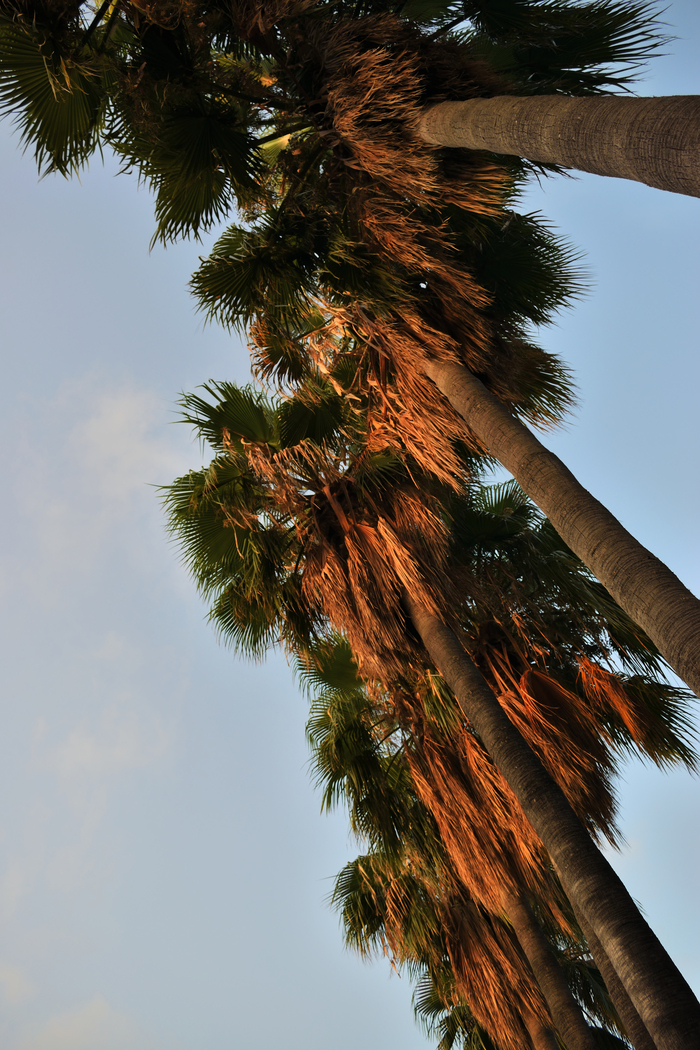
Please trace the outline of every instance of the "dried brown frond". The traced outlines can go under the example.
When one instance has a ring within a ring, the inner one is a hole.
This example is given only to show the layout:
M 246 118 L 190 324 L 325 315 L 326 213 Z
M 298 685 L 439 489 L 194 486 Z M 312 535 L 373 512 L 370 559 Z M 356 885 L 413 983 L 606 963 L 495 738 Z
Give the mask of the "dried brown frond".
M 242 40 L 249 40 L 265 52 L 269 46 L 266 39 L 271 30 L 279 23 L 299 19 L 315 5 L 316 0 L 230 0 L 227 13 L 234 31 Z
M 467 269 L 456 264 L 448 232 L 439 221 L 430 223 L 423 219 L 417 208 L 397 207 L 397 202 L 388 195 L 378 193 L 376 187 L 354 195 L 352 199 L 353 211 L 364 234 L 374 250 L 383 255 L 392 263 L 401 265 L 406 272 L 422 275 L 434 285 L 439 281 L 441 296 L 449 303 L 456 293 L 460 298 L 460 305 L 482 310 L 491 303 L 488 294 L 481 288 Z M 480 324 L 484 326 L 484 320 L 480 317 Z
M 303 588 L 306 596 L 317 602 L 335 628 L 346 634 L 363 673 L 382 678 L 393 669 L 399 672 L 415 650 L 407 633 L 401 595 L 406 588 L 434 611 L 443 605 L 441 568 L 445 558 L 447 538 L 442 520 L 428 509 L 422 500 L 405 492 L 394 491 L 384 499 L 381 510 L 369 516 L 369 507 L 359 516 L 356 509 L 347 509 L 337 501 L 328 500 L 337 523 L 333 543 L 328 529 L 306 553 Z
M 560 787 L 580 819 L 594 834 L 602 832 L 612 843 L 619 842 L 619 832 L 615 825 L 615 797 L 612 782 L 615 765 L 602 737 L 600 723 L 591 707 L 582 703 L 581 699 L 559 684 L 549 675 L 531 669 L 522 676 L 517 689 L 506 689 L 499 698 L 510 719 Z
M 373 455 L 392 448 L 372 434 L 367 446 L 351 464 L 343 452 L 334 452 L 309 440 L 276 452 L 267 445 L 240 442 L 251 470 L 264 485 L 269 497 L 268 513 L 293 521 L 303 553 L 302 593 L 308 604 L 348 638 L 363 673 L 382 678 L 389 672 L 399 673 L 418 650 L 407 631 L 401 597 L 406 589 L 436 613 L 455 601 L 446 582 L 447 530 L 437 502 L 413 486 L 409 480 L 378 488 L 375 481 L 364 482 L 363 464 L 370 464 Z
M 423 674 L 424 687 L 415 694 L 393 687 L 389 692 L 399 724 L 404 728 L 408 742 L 406 753 L 417 793 L 434 817 L 450 860 L 461 883 L 475 902 L 491 914 L 501 913 L 503 891 L 519 894 L 524 890 L 551 901 L 552 915 L 566 927 L 568 923 L 557 902 L 559 890 L 552 880 L 550 866 L 538 837 L 527 820 L 515 796 L 463 717 L 460 726 L 446 733 L 426 713 L 427 692 L 433 688 L 432 676 Z M 420 669 L 414 668 L 413 675 L 420 674 Z
M 371 417 L 381 411 L 382 422 L 393 429 L 406 450 L 429 476 L 433 475 L 448 484 L 459 487 L 464 481 L 464 465 L 455 449 L 456 442 L 470 443 L 463 421 L 434 385 L 426 380 L 423 369 L 429 357 L 453 361 L 457 355 L 456 344 L 445 334 L 422 323 L 418 316 L 407 310 L 401 318 L 380 316 L 356 306 L 340 312 L 350 330 L 360 335 L 365 348 L 368 383 L 378 394 Z M 478 451 L 484 451 L 475 438 L 471 443 Z
M 532 1018 L 546 1028 L 553 1028 L 552 1020 L 542 995 L 511 927 L 496 915 L 486 913 L 463 893 L 449 901 L 442 911 L 448 952 L 459 990 L 469 1004 L 476 1019 L 503 1050 L 522 1050 L 531 1046 L 527 1022 Z
M 610 730 L 610 723 L 622 723 L 636 745 L 655 753 L 655 741 L 666 739 L 667 732 L 660 719 L 649 706 L 644 704 L 627 689 L 618 677 L 583 656 L 579 661 L 579 682 L 591 708 L 592 716 L 597 719 L 601 732 L 610 744 L 614 744 L 613 734 Z
M 359 861 L 357 867 L 364 891 L 373 901 L 376 910 L 382 919 L 382 940 L 385 953 L 393 962 L 413 961 L 416 948 L 422 961 L 438 980 L 448 960 L 453 974 L 450 988 L 444 988 L 446 999 L 454 1005 L 466 1001 L 474 1016 L 502 1050 L 532 1050 L 526 1019 L 534 1018 L 547 1029 L 552 1027 L 551 1018 L 528 963 L 507 920 L 499 914 L 490 914 L 477 906 L 449 866 L 441 871 L 439 883 L 427 876 L 419 857 L 415 865 L 408 853 L 400 866 L 384 862 L 377 854 Z M 430 909 L 420 908 L 420 918 L 416 917 L 416 883 L 420 887 L 418 894 L 430 898 Z
M 451 203 L 490 215 L 501 205 L 509 178 L 484 154 L 470 166 L 470 179 L 463 181 L 443 177 L 438 151 L 421 140 L 418 131 L 421 110 L 428 102 L 440 100 L 445 89 L 452 93 L 447 97 L 462 99 L 495 92 L 502 86 L 482 62 L 475 62 L 463 47 L 443 44 L 436 46 L 408 24 L 393 15 L 386 14 L 338 23 L 329 33 L 325 27 L 310 30 L 307 46 L 320 58 L 325 106 L 323 120 L 349 153 L 348 164 L 359 168 L 406 200 L 422 204 L 439 198 L 446 191 Z
M 524 885 L 534 892 L 543 890 L 547 882 L 541 843 L 524 816 L 514 795 L 472 734 L 467 729 L 459 739 L 448 743 L 428 732 L 408 757 L 418 794 L 434 816 L 447 851 L 463 884 L 475 900 L 490 913 L 499 914 L 503 888 L 516 892 Z

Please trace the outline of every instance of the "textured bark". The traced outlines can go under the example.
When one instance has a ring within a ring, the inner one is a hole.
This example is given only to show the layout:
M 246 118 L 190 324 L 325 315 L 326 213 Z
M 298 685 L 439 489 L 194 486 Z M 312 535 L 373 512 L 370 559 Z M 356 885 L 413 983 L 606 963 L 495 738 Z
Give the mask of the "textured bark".
M 700 602 L 664 564 L 630 535 L 617 519 L 583 487 L 559 459 L 545 448 L 530 430 L 510 413 L 465 367 L 457 363 L 429 362 L 425 373 L 434 381 L 480 442 L 516 479 L 525 492 L 542 510 L 562 538 L 606 588 L 615 600 L 650 637 L 669 664 L 696 694 L 700 695 Z
M 559 1050 L 559 1045 L 555 1036 L 551 1029 L 547 1029 L 535 1015 L 528 1012 L 524 1012 L 523 1019 L 529 1035 L 533 1050 Z
M 577 913 L 577 918 L 588 944 L 595 963 L 602 976 L 625 1029 L 627 1035 L 635 1050 L 656 1050 L 655 1045 L 646 1028 L 625 990 L 594 932 L 583 916 Z
M 580 1006 L 576 1001 L 568 985 L 564 972 L 558 962 L 526 899 L 513 894 L 503 893 L 503 906 L 547 1004 L 553 1021 L 568 1050 L 597 1050 L 597 1044 L 585 1020 Z
M 592 173 L 635 180 L 658 188 L 700 197 L 700 96 L 672 96 L 648 98 L 613 96 L 578 98 L 564 96 L 500 97 L 441 103 L 424 111 L 420 125 L 420 136 L 429 143 L 519 156 L 534 162 L 550 163 Z
M 487 683 L 445 623 L 405 593 L 403 601 L 415 627 L 435 665 L 449 685 L 495 763 L 510 786 L 551 857 L 568 897 L 592 927 L 659 1050 L 698 1050 L 700 1046 L 700 1006 L 689 986 L 652 932 L 620 880 L 574 814 L 564 796 L 507 717 Z

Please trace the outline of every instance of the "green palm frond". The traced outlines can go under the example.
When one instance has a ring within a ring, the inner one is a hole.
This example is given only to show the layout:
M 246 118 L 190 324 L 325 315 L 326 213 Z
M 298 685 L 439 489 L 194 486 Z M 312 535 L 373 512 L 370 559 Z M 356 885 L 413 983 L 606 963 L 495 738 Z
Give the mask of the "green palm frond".
M 267 315 L 262 321 L 258 317 L 255 331 L 254 364 L 256 375 L 264 382 L 273 380 L 284 386 L 290 383 L 298 385 L 307 380 L 314 370 L 304 341 L 321 330 L 327 325 L 327 319 L 314 304 L 307 303 L 307 308 L 302 315 L 295 319 L 281 312 L 273 317 Z M 357 365 L 352 361 L 351 365 L 353 373 Z
M 300 656 L 296 665 L 296 674 L 302 687 L 309 695 L 318 694 L 322 696 L 328 691 L 345 695 L 362 691 L 364 687 L 350 644 L 340 635 L 334 634 L 312 646 L 308 652 Z
M 497 219 L 483 221 L 478 228 L 477 248 L 473 256 L 476 273 L 481 284 L 488 289 L 492 297 L 490 313 L 495 316 L 539 326 L 551 323 L 556 312 L 582 296 L 586 286 L 586 271 L 580 267 L 581 255 L 554 232 L 540 213 L 519 214 L 511 211 Z
M 274 215 L 253 229 L 231 226 L 216 243 L 212 251 L 192 277 L 191 287 L 200 307 L 211 318 L 228 327 L 244 328 L 258 315 L 285 318 L 293 324 L 304 324 L 310 310 L 314 310 L 316 247 L 313 226 L 302 219 L 285 216 L 279 222 Z
M 66 176 L 80 169 L 97 149 L 107 101 L 107 91 L 100 67 L 87 54 L 83 57 L 68 52 L 61 54 L 46 32 L 42 32 L 37 26 L 18 22 L 0 21 L 0 113 L 13 115 L 19 130 L 24 148 L 33 147 L 36 162 L 43 175 L 55 171 Z
M 455 992 L 453 986 L 448 990 L 452 993 L 447 998 L 438 986 L 433 972 L 426 970 L 417 982 L 413 998 L 414 1010 L 417 1019 L 429 1037 L 438 1041 L 436 1050 L 452 1050 L 456 1047 L 460 1050 L 498 1050 L 484 1030 L 475 1020 L 469 1007 L 465 1002 L 454 1005 Z M 453 985 L 449 975 L 441 975 L 443 984 Z
M 201 388 L 212 397 L 211 401 L 194 394 L 184 394 L 179 403 L 184 409 L 182 420 L 193 425 L 200 437 L 216 450 L 223 451 L 231 437 L 268 445 L 278 445 L 278 416 L 263 393 L 250 386 L 240 387 L 233 383 L 212 381 Z
M 291 447 L 305 440 L 320 444 L 339 432 L 347 418 L 349 405 L 330 384 L 316 382 L 308 384 L 298 395 L 282 403 L 279 413 L 279 423 L 281 439 L 285 447 Z
M 256 660 L 263 659 L 271 648 L 281 640 L 279 627 L 280 615 L 279 603 L 270 600 L 264 592 L 239 585 L 231 584 L 220 595 L 210 611 L 209 618 L 221 639 L 234 650 Z
M 610 721 L 607 726 L 616 745 L 621 754 L 647 758 L 663 770 L 682 764 L 691 772 L 697 772 L 699 761 L 697 751 L 698 732 L 693 714 L 694 697 L 688 690 L 660 680 L 656 677 L 641 674 L 631 675 L 620 674 L 619 679 L 625 690 L 641 704 L 651 715 L 643 744 L 634 744 L 620 722 Z
M 254 136 L 250 133 L 237 106 L 210 102 L 190 111 L 177 112 L 163 116 L 153 137 L 135 131 L 122 119 L 122 133 L 116 132 L 110 138 L 110 144 L 125 161 L 125 169 L 134 168 L 155 193 L 157 229 L 153 239 L 165 242 L 188 236 L 196 237 L 226 219 L 236 202 L 250 198 L 260 172 L 260 164 Z
M 387 857 L 395 857 L 402 853 L 408 842 L 419 842 L 426 858 L 440 852 L 430 818 L 413 791 L 402 739 L 390 707 L 373 698 L 357 671 L 357 666 L 347 641 L 338 635 L 332 635 L 313 646 L 297 659 L 297 672 L 305 686 L 316 690 L 307 724 L 307 734 L 312 750 L 312 767 L 316 782 L 323 792 L 323 808 L 330 809 L 342 801 L 347 805 L 352 829 L 365 843 L 371 843 Z
M 249 530 L 236 526 L 222 527 L 221 505 L 217 500 L 204 497 L 205 490 L 211 483 L 211 466 L 208 471 L 193 472 L 179 479 L 162 491 L 163 503 L 167 512 L 169 531 L 182 550 L 184 562 L 205 597 L 214 593 L 230 579 L 244 572 L 247 560 L 251 558 L 251 549 L 246 547 Z M 235 475 L 228 483 L 223 479 L 221 501 L 232 496 L 230 488 L 242 488 L 240 473 L 225 460 L 220 464 L 222 471 L 229 471 Z
M 287 148 L 291 137 L 289 133 L 279 135 L 275 134 L 274 138 L 269 138 L 259 141 L 257 148 L 265 164 L 270 167 L 274 166 L 281 152 Z
M 520 91 L 529 94 L 560 92 L 579 95 L 592 94 L 626 88 L 649 58 L 668 42 L 668 37 L 661 31 L 657 4 L 632 0 L 505 0 L 465 0 L 464 10 L 478 34 L 470 40 L 474 50 L 499 71 L 514 78 Z
M 392 914 L 392 926 L 401 930 L 400 942 L 397 938 L 392 945 L 395 958 L 402 963 L 418 962 L 439 952 L 442 940 L 442 926 L 435 904 L 423 884 L 408 871 L 380 854 L 374 853 L 362 856 L 347 865 L 338 876 L 331 898 L 331 904 L 341 912 L 347 944 L 363 955 L 368 956 L 383 950 L 386 944 L 385 921 L 387 910 Z
M 387 855 L 400 850 L 410 829 L 417 833 L 421 820 L 420 807 L 408 789 L 406 762 L 394 745 L 389 747 L 388 740 L 395 730 L 390 718 L 381 715 L 361 687 L 352 689 L 327 689 L 319 693 L 313 702 L 307 726 L 307 735 L 312 746 L 313 766 L 317 785 L 323 788 L 323 808 L 330 809 L 343 800 L 347 803 L 353 832 L 368 842 L 379 843 Z
M 514 479 L 497 484 L 479 486 L 472 490 L 468 499 L 455 500 L 450 517 L 455 548 L 460 558 L 475 557 L 482 559 L 491 552 L 505 553 L 509 541 L 515 542 L 535 529 L 542 520 L 541 512 L 525 495 Z
M 598 1030 L 621 1034 L 624 1028 L 600 973 L 592 962 L 590 958 L 582 957 L 579 952 L 562 951 L 557 953 L 560 964 L 566 973 L 567 979 L 573 993 L 589 1017 L 596 1017 L 599 1022 L 604 1022 L 606 1028 Z
M 476 488 L 473 497 L 473 504 L 475 509 L 485 515 L 491 515 L 496 518 L 507 518 L 512 520 L 514 515 L 520 513 L 518 523 L 520 528 L 532 527 L 536 523 L 542 519 L 541 513 L 514 479 L 490 485 L 482 485 Z

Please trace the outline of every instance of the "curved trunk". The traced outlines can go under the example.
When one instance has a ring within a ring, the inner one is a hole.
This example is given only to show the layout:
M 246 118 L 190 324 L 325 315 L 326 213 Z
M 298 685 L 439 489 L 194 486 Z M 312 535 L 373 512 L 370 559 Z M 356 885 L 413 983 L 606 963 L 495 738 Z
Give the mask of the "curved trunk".
M 634 180 L 662 189 L 700 197 L 700 96 L 672 96 L 649 98 L 614 96 L 578 98 L 554 95 L 522 98 L 507 96 L 437 104 L 424 110 L 418 132 L 424 140 L 433 144 L 519 156 L 534 162 L 548 163 L 598 174 Z
M 552 859 L 567 894 L 595 932 L 659 1050 L 697 1050 L 700 1045 L 700 1003 L 641 915 L 623 884 L 576 817 L 562 793 L 509 720 L 495 696 L 450 629 L 440 619 L 404 593 L 406 609 L 433 662 L 451 688 L 493 760 L 509 784 Z
M 624 1027 L 628 1038 L 635 1050 L 657 1050 L 643 1022 L 632 1003 L 594 932 L 584 918 L 576 912 L 577 919 L 587 941 L 595 963 L 605 982 L 606 986 Z
M 615 517 L 584 488 L 557 456 L 547 450 L 529 429 L 511 413 L 460 363 L 429 361 L 424 371 L 437 385 L 486 449 L 513 475 L 527 495 L 540 507 L 564 541 L 607 589 L 614 599 L 649 636 L 669 664 L 691 689 L 700 695 L 700 602 L 663 563 L 631 536 Z
M 503 892 L 503 906 L 544 997 L 557 1030 L 568 1050 L 598 1050 L 596 1042 L 584 1018 L 581 1008 L 574 998 L 562 969 L 524 896 Z

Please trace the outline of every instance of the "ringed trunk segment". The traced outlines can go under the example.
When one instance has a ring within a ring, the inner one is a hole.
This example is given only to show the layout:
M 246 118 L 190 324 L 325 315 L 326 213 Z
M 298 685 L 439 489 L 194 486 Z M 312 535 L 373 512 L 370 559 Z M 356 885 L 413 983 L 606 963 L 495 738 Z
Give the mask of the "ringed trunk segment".
M 509 784 L 552 859 L 568 897 L 590 924 L 659 1050 L 697 1050 L 700 1046 L 700 1006 L 692 991 L 642 916 L 623 884 L 573 812 L 563 794 L 506 716 L 496 697 L 449 627 L 405 592 L 404 603 L 413 624 L 439 672 L 443 675 L 493 760 Z
M 700 96 L 668 96 L 645 98 L 613 96 L 579 98 L 553 95 L 526 97 L 501 96 L 458 102 L 444 102 L 424 109 L 419 126 L 419 135 L 426 142 L 447 147 L 459 147 L 521 157 L 534 162 L 554 164 L 596 174 L 635 180 L 660 189 L 700 197 Z
M 577 920 L 586 939 L 593 959 L 605 982 L 606 987 L 621 1020 L 628 1038 L 635 1050 L 656 1050 L 655 1045 L 634 1006 L 626 992 L 599 941 L 582 915 L 574 908 Z
M 534 434 L 499 402 L 468 369 L 456 362 L 428 361 L 424 371 L 437 385 L 483 445 L 514 477 L 525 492 L 545 514 L 564 541 L 599 580 L 623 609 L 649 636 L 667 662 L 695 693 L 700 696 L 700 602 L 664 564 L 634 538 L 609 511 L 584 488 L 558 457 L 545 448 Z
M 529 963 L 539 987 L 544 997 L 557 1030 L 568 1050 L 598 1050 L 597 1044 L 579 1006 L 570 989 L 563 971 L 556 958 L 525 897 L 513 893 L 503 892 L 503 909 L 512 925 L 520 945 Z

